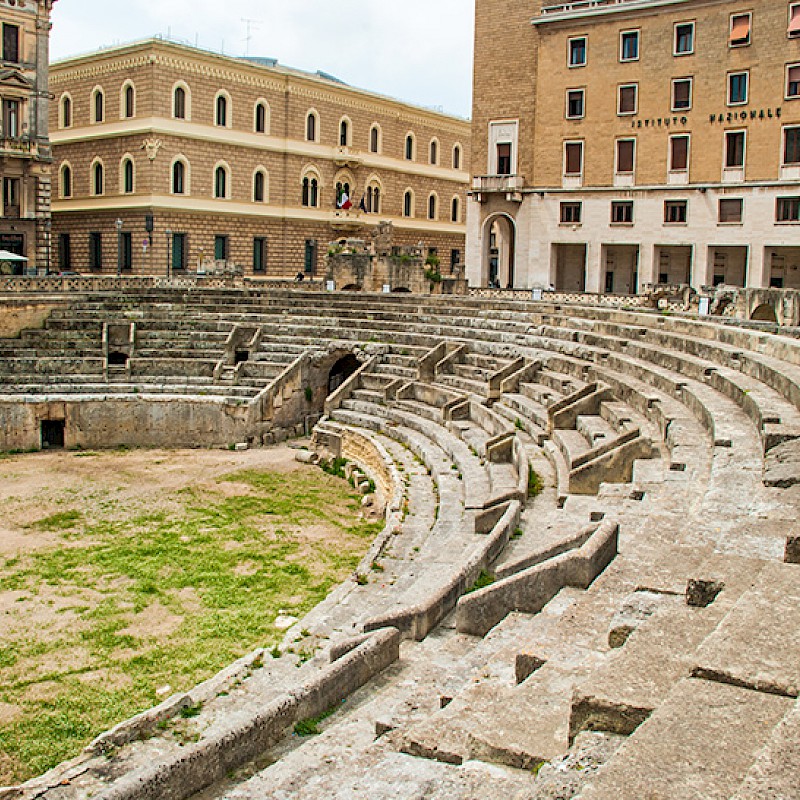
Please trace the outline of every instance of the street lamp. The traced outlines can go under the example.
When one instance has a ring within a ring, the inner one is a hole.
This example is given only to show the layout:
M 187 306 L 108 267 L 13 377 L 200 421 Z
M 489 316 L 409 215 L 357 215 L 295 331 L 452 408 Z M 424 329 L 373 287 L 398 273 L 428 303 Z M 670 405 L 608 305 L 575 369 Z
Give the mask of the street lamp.
M 122 229 L 124 224 L 122 219 L 118 218 L 115 223 L 117 234 L 117 277 L 121 277 L 122 263 Z
M 166 230 L 167 243 L 166 254 L 167 252 L 166 271 L 166 276 L 168 280 L 170 279 L 171 267 L 171 250 L 172 230 L 168 228 Z

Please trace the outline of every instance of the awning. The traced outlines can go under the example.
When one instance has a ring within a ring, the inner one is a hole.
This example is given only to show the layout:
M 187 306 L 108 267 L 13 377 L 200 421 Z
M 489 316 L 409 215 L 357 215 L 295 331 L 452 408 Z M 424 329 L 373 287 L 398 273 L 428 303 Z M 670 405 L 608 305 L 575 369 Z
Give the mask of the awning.
M 28 261 L 27 258 L 6 250 L 0 250 L 0 261 Z
M 730 36 L 730 40 L 731 44 L 736 44 L 748 41 L 750 36 L 751 17 L 747 14 L 734 18 Z M 797 21 L 800 25 L 800 20 Z
M 788 29 L 788 34 L 793 35 L 800 34 L 800 6 L 794 6 L 792 9 L 792 17 Z

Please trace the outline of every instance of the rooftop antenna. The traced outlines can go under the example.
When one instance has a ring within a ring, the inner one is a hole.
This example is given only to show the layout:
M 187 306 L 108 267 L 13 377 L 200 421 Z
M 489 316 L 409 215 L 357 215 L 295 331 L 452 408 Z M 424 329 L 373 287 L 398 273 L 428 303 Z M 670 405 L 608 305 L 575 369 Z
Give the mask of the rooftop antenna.
M 252 35 L 252 31 L 259 28 L 261 24 L 261 21 L 257 19 L 247 18 L 241 18 L 241 21 L 246 24 L 245 49 L 245 56 L 249 56 L 250 43 L 253 37 Z

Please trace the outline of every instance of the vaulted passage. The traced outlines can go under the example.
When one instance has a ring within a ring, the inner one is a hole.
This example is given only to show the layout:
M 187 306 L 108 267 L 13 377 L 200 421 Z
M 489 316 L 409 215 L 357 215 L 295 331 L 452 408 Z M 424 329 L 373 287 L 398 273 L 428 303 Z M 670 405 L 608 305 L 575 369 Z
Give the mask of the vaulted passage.
M 355 372 L 359 369 L 360 363 L 354 355 L 348 354 L 337 361 L 333 366 L 329 374 L 328 383 L 328 394 L 330 394 L 338 388 Z

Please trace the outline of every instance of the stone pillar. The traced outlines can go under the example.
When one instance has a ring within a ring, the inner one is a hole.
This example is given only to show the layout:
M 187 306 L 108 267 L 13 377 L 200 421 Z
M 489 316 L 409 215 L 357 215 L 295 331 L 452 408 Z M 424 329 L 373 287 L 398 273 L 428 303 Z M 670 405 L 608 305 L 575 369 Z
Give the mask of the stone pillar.
M 747 288 L 768 288 L 771 276 L 769 273 L 771 269 L 771 265 L 766 258 L 765 248 L 757 244 L 752 244 L 749 249 L 749 254 L 746 280 L 745 284 Z
M 637 294 L 642 293 L 642 287 L 647 284 L 652 284 L 656 282 L 654 259 L 654 245 L 644 242 L 640 245 L 639 252 L 638 278 L 636 290 Z
M 602 257 L 603 253 L 603 248 L 601 244 L 595 241 L 589 241 L 586 247 L 586 268 L 585 292 L 591 293 L 600 294 L 604 287 L 604 275 L 605 271 Z
M 713 266 L 713 262 L 710 261 L 709 256 L 710 247 L 704 242 L 698 242 L 694 248 L 690 284 L 695 290 L 700 291 L 702 286 L 709 286 L 713 281 L 713 276 L 709 276 L 709 271 Z

